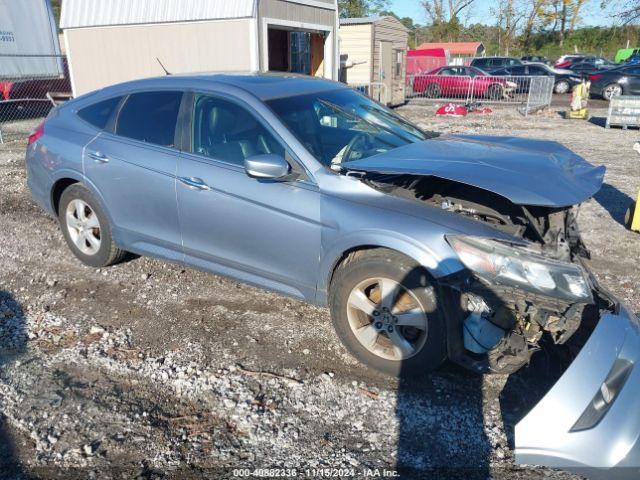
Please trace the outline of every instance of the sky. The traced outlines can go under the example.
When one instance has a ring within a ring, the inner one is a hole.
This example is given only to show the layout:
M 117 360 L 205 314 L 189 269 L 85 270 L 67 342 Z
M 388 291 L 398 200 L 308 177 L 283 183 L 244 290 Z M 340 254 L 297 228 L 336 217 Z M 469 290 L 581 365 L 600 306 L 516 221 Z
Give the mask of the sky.
M 601 25 L 610 25 L 614 23 L 613 19 L 609 15 L 610 10 L 616 6 L 613 6 L 603 11 L 600 7 L 601 0 L 588 0 L 581 15 L 582 19 L 581 24 L 590 26 Z M 391 0 L 391 10 L 401 17 L 412 17 L 415 23 L 425 24 L 427 21 L 426 14 L 422 8 L 420 0 Z M 467 23 L 494 23 L 492 20 L 491 7 L 498 3 L 494 0 L 476 0 L 473 6 L 471 7 L 473 14 Z M 624 2 L 625 0 L 617 0 Z

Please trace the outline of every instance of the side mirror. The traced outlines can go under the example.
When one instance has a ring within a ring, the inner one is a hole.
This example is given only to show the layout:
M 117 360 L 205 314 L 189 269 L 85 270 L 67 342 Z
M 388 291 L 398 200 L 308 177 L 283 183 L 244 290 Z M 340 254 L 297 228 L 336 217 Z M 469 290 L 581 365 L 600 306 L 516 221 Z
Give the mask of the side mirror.
M 290 166 L 288 162 L 281 156 L 274 154 L 262 154 L 247 158 L 244 163 L 246 174 L 251 177 L 266 179 L 276 179 L 281 178 L 289 174 Z

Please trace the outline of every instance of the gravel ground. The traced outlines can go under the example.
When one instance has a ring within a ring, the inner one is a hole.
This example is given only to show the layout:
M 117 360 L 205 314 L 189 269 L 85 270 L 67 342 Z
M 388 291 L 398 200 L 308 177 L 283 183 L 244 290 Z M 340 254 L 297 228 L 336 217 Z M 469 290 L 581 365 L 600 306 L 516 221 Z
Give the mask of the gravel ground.
M 24 138 L 9 131 L 0 147 L 0 479 L 39 478 L 224 478 L 233 476 L 233 468 L 268 468 L 297 469 L 298 476 L 328 476 L 312 469 L 337 468 L 356 477 L 385 472 L 398 473 L 403 478 L 577 478 L 560 471 L 514 466 L 512 448 L 513 424 L 543 392 L 537 380 L 550 366 L 540 359 L 514 376 L 475 376 L 450 365 L 429 378 L 390 380 L 360 366 L 341 346 L 331 328 L 328 311 L 202 272 L 142 257 L 98 271 L 81 265 L 67 250 L 56 222 L 40 211 L 30 199 L 24 176 Z M 587 122 L 565 120 L 554 110 L 525 118 L 507 111 L 452 120 L 433 117 L 434 107 L 407 105 L 397 111 L 430 130 L 523 136 L 557 140 L 595 164 L 608 166 L 605 186 L 581 211 L 579 222 L 593 257 L 592 266 L 602 283 L 635 309 L 640 303 L 639 274 L 634 261 L 640 255 L 640 237 L 624 228 L 621 221 L 639 186 L 638 157 L 631 147 L 639 132 L 603 129 L 600 118 Z M 596 117 L 604 117 L 605 110 L 593 110 Z

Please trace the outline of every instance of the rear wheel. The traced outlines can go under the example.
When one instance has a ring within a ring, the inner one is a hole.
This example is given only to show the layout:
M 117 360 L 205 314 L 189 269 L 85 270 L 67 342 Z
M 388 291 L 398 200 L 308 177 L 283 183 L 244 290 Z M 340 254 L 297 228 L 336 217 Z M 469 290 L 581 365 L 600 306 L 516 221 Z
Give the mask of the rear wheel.
M 563 94 L 567 93 L 570 89 L 570 86 L 568 82 L 564 80 L 560 80 L 555 84 L 554 88 L 554 92 L 558 94 Z
M 439 85 L 435 83 L 431 83 L 433 84 L 428 85 L 425 91 L 428 98 L 439 98 L 441 95 L 441 89 Z
M 344 344 L 355 357 L 363 363 L 384 373 L 395 376 L 428 372 L 439 367 L 446 357 L 446 337 L 442 318 L 439 313 L 435 291 L 429 274 L 414 261 L 403 255 L 386 248 L 354 252 L 336 269 L 330 290 L 330 302 L 332 319 L 336 332 Z
M 602 94 L 604 99 L 608 100 L 612 100 L 610 99 L 615 96 L 622 95 L 623 91 L 621 86 L 617 84 L 609 84 L 603 89 L 603 93 Z
M 494 100 L 499 100 L 503 98 L 504 96 L 504 89 L 502 85 L 496 84 L 492 84 L 494 85 L 490 85 L 487 91 L 487 95 L 489 99 Z
M 60 225 L 67 244 L 76 257 L 84 263 L 93 267 L 102 267 L 118 263 L 124 259 L 126 252 L 118 248 L 113 241 L 111 230 L 107 217 L 91 192 L 85 187 L 77 183 L 68 187 L 62 194 L 58 208 Z

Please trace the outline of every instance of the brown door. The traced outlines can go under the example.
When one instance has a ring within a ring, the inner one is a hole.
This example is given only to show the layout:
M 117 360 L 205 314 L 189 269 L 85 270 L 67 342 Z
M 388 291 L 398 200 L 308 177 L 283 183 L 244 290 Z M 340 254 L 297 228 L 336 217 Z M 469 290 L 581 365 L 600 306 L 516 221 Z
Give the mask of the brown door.
M 317 33 L 313 33 L 310 35 L 311 53 L 311 75 L 320 77 L 324 76 L 324 56 L 325 40 L 324 35 Z

